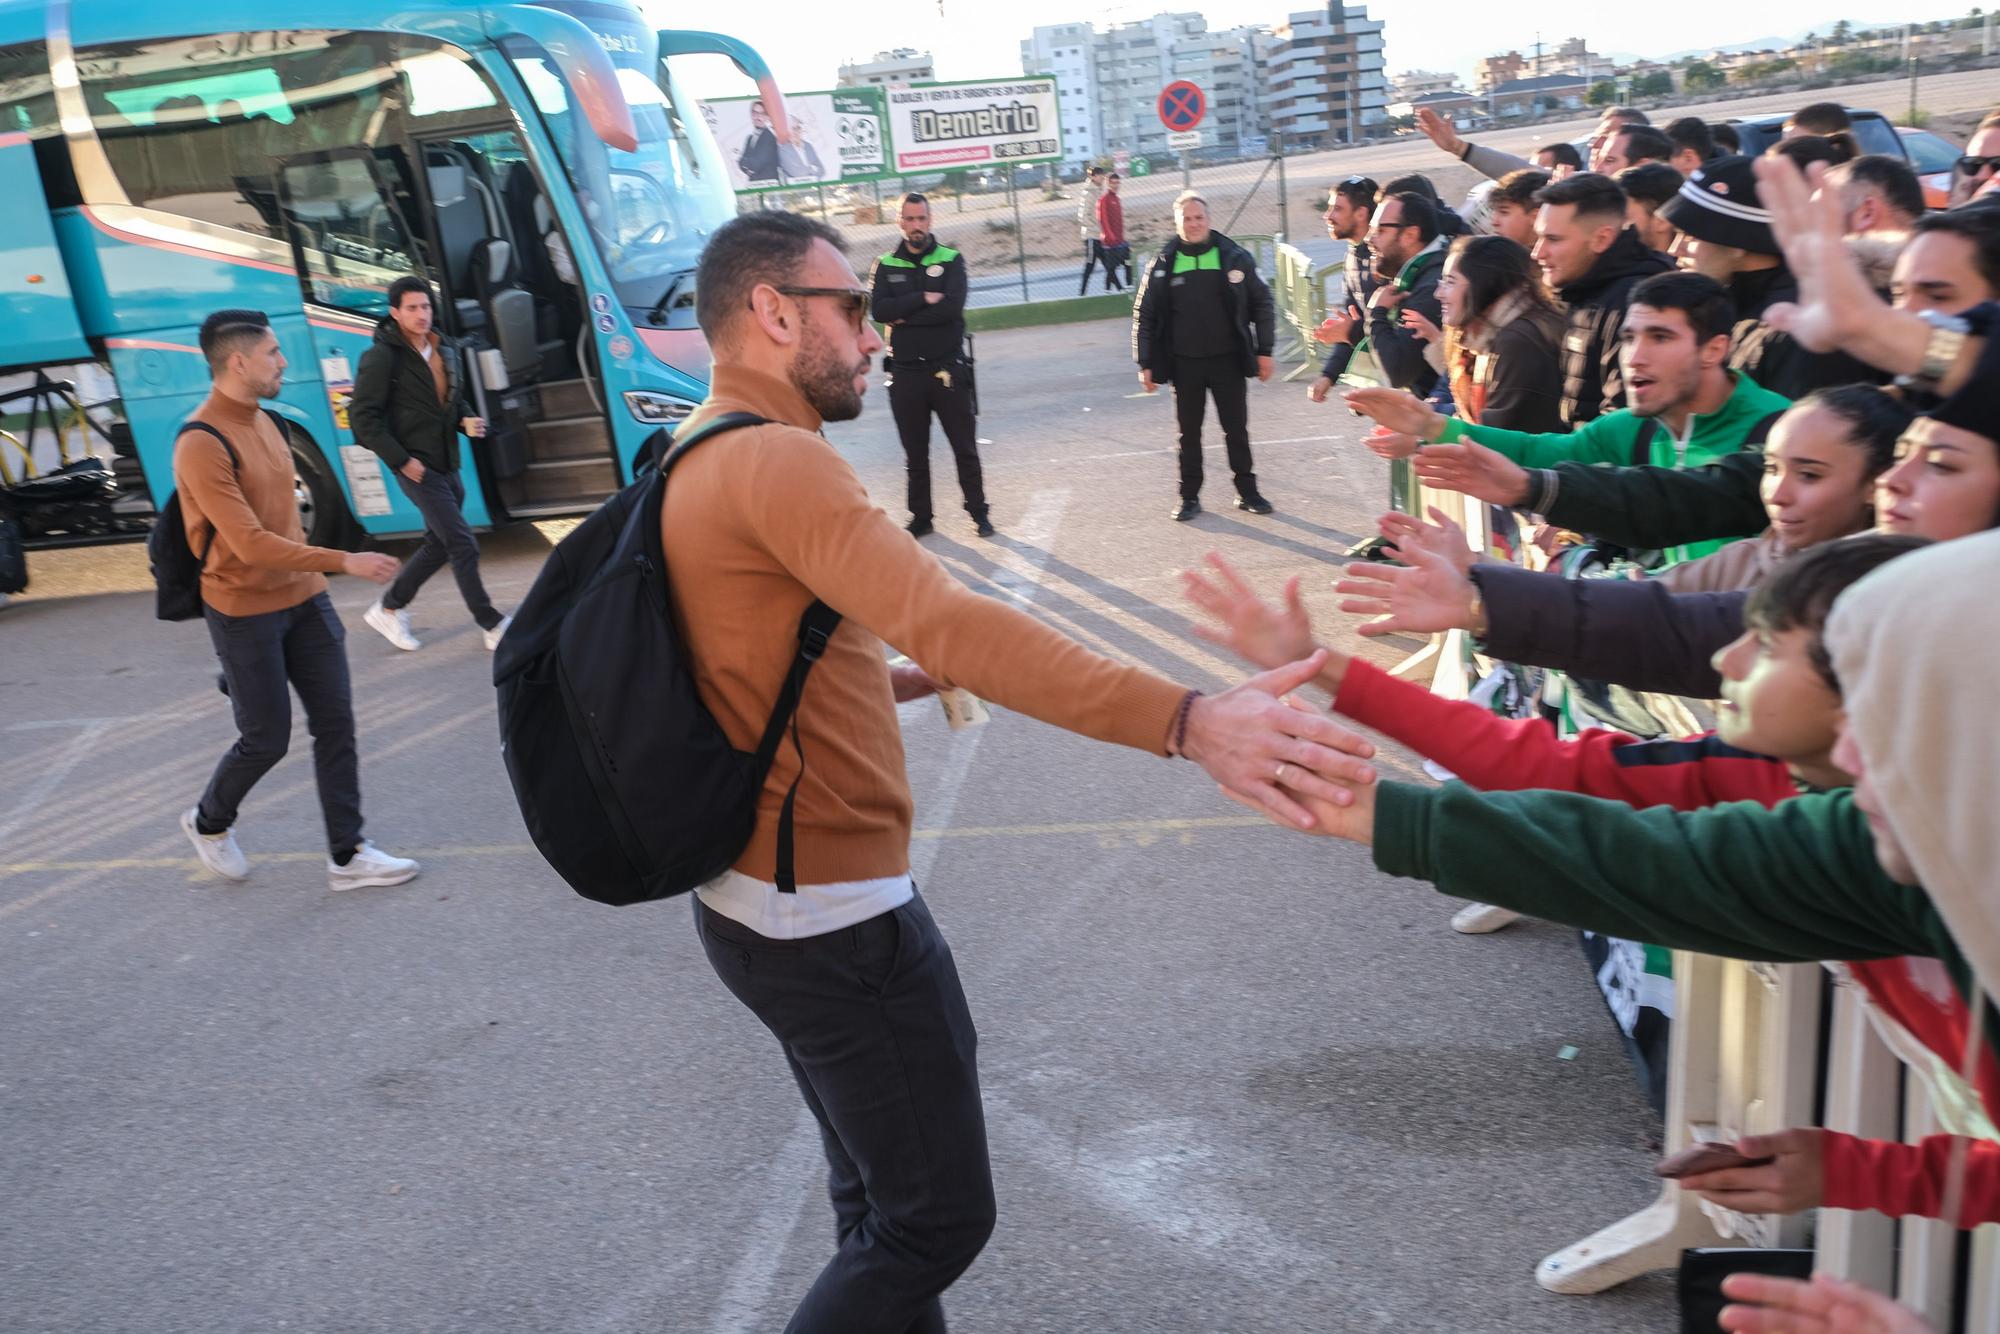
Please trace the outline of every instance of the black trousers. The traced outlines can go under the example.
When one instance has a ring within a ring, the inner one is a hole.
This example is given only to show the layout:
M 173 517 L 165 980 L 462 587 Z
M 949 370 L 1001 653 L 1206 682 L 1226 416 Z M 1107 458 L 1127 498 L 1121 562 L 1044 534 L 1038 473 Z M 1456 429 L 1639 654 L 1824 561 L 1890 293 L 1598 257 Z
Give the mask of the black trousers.
M 487 596 L 480 574 L 478 542 L 462 512 L 466 489 L 457 471 L 446 472 L 427 467 L 421 481 L 413 483 L 399 471 L 394 474 L 400 487 L 425 518 L 424 542 L 405 564 L 381 600 L 384 607 L 393 611 L 409 605 L 425 582 L 449 560 L 461 595 L 481 630 L 496 627 L 503 618 Z
M 695 924 L 708 959 L 727 987 L 777 1038 L 806 1103 L 821 1127 L 838 1246 L 785 1327 L 787 1334 L 943 1334 L 946 1328 L 940 1297 L 980 1253 L 995 1223 L 995 1204 L 976 1066 L 976 1034 L 950 952 L 920 895 L 895 910 L 843 930 L 797 940 L 772 940 L 694 902 Z
M 931 418 L 935 414 L 951 447 L 966 511 L 976 519 L 986 518 L 988 510 L 977 446 L 969 371 L 959 364 L 941 368 L 936 365 L 892 363 L 889 387 L 890 406 L 906 458 L 909 508 L 914 519 L 929 522 L 933 517 L 930 457 Z M 952 376 L 948 388 L 937 374 L 942 368 Z
M 1085 241 L 1086 257 L 1081 276 L 1079 296 L 1086 294 L 1093 271 L 1101 264 L 1105 274 L 1105 291 L 1123 290 L 1119 281 L 1116 261 L 1112 257 L 1109 248 L 1100 240 L 1094 238 Z
M 1175 358 L 1173 392 L 1179 431 L 1179 459 L 1181 494 L 1184 500 L 1197 500 L 1205 479 L 1201 438 L 1207 397 L 1213 397 L 1226 444 L 1228 460 L 1239 496 L 1254 496 L 1258 491 L 1247 427 L 1247 380 L 1235 355 L 1199 358 Z
M 287 754 L 291 732 L 290 691 L 296 688 L 312 735 L 315 775 L 330 852 L 337 857 L 353 850 L 362 840 L 358 764 L 344 628 L 326 592 L 292 608 L 235 618 L 206 607 L 205 620 L 227 684 L 239 738 L 218 764 L 196 810 L 197 827 L 204 833 L 219 833 L 235 824 L 241 802 L 256 783 Z

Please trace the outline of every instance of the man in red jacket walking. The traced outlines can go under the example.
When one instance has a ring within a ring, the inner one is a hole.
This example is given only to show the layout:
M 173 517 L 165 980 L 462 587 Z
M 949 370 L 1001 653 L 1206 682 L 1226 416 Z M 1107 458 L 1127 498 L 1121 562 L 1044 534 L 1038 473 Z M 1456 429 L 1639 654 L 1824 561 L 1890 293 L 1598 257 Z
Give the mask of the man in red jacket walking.
M 1114 172 L 1107 175 L 1104 193 L 1099 196 L 1095 205 L 1100 233 L 1101 261 L 1104 266 L 1106 291 L 1122 291 L 1130 277 L 1129 252 L 1125 239 L 1119 174 Z M 1120 282 L 1119 273 L 1121 267 L 1125 270 L 1126 282 Z

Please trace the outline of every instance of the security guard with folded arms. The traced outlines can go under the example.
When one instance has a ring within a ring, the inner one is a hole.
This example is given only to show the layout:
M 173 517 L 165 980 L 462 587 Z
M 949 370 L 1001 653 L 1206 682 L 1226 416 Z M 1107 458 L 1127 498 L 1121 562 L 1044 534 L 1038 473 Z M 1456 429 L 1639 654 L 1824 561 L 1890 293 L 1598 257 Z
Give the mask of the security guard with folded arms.
M 909 519 L 906 529 L 919 539 L 933 531 L 929 452 L 931 416 L 936 414 L 953 451 L 965 507 L 981 537 L 993 537 L 977 451 L 972 368 L 964 353 L 967 281 L 963 256 L 931 235 L 930 209 L 924 195 L 912 193 L 902 199 L 898 221 L 905 241 L 876 262 L 871 278 L 871 316 L 888 327 L 889 402 L 907 460 Z

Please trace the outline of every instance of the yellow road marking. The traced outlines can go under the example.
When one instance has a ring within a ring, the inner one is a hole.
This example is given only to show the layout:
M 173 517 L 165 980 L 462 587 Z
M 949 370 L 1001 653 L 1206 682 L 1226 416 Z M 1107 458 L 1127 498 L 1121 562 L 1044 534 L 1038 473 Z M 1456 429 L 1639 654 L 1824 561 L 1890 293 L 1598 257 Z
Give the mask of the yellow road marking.
M 1258 817 L 1211 817 L 1201 818 L 1101 821 L 913 830 L 913 840 L 1065 836 L 1118 834 L 1153 835 L 1266 826 L 1268 822 Z M 45 873 L 186 869 L 194 860 L 186 856 L 155 857 L 50 860 L 0 863 L 0 877 Z M 530 844 L 497 844 L 411 849 L 411 856 L 444 859 L 538 855 Z M 256 854 L 257 863 L 308 863 L 324 860 L 324 852 L 279 852 Z M 6 914 L 6 906 L 0 906 L 0 917 Z

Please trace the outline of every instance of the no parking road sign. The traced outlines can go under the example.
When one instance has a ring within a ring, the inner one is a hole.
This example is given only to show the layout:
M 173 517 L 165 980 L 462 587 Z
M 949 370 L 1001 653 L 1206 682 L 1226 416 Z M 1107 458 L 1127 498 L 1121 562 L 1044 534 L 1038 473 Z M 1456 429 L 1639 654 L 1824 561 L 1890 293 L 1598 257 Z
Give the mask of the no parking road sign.
M 1164 87 L 1156 104 L 1159 117 L 1168 130 L 1176 132 L 1192 131 L 1200 124 L 1205 114 L 1206 104 L 1205 95 L 1197 85 L 1187 80 L 1178 80 Z

